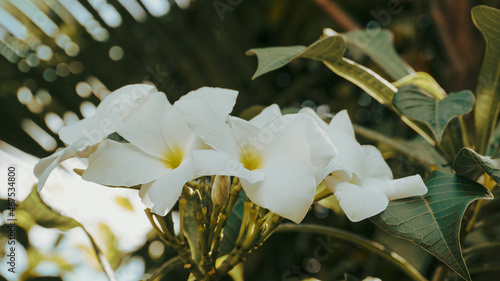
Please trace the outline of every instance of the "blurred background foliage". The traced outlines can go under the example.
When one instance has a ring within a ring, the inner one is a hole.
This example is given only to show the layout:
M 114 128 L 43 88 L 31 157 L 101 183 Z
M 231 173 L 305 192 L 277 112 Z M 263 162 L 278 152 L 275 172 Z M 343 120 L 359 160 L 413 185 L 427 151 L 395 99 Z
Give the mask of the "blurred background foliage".
M 470 19 L 470 8 L 478 3 L 500 8 L 499 0 L 442 0 L 438 1 L 412 0 L 371 1 L 353 0 L 196 0 L 0 0 L 0 140 L 36 157 L 46 157 L 63 145 L 56 136 L 61 127 L 91 114 L 102 98 L 110 92 L 126 84 L 146 82 L 154 84 L 173 102 L 186 93 L 203 86 L 231 88 L 240 91 L 234 114 L 240 114 L 253 105 L 268 105 L 276 103 L 283 107 L 294 107 L 328 105 L 332 112 L 347 108 L 354 122 L 393 136 L 407 138 L 412 136 L 412 131 L 390 112 L 357 87 L 332 73 L 320 63 L 302 59 L 255 80 L 250 80 L 257 64 L 255 58 L 246 56 L 245 51 L 251 48 L 296 45 L 308 45 L 318 39 L 326 26 L 340 32 L 358 29 L 383 27 L 393 31 L 396 49 L 415 70 L 429 72 L 447 92 L 465 89 L 474 90 L 484 50 L 484 41 Z M 311 276 L 326 280 L 340 280 L 346 271 L 360 277 L 371 275 L 387 280 L 410 280 L 405 275 L 371 253 L 352 244 L 330 241 L 331 249 L 323 249 L 321 253 L 328 253 L 328 259 L 319 261 L 313 252 L 322 243 L 317 239 L 329 240 L 310 234 L 275 234 L 265 245 L 249 257 L 245 273 L 246 280 L 296 280 Z M 354 224 L 317 205 L 305 221 L 336 226 L 367 236 L 396 250 L 423 272 L 433 272 L 437 265 L 436 260 L 421 250 L 378 230 L 368 221 Z M 173 255 L 173 251 L 158 244 L 158 239 L 153 234 L 145 244 L 127 257 L 140 256 L 145 260 L 146 272 L 151 272 Z M 390 160 L 396 177 L 412 174 L 419 171 L 401 156 Z M 166 280 L 181 280 L 187 277 L 182 267 L 170 274 Z M 377 72 L 377 67 L 359 54 L 348 54 Z M 20 228 L 18 236 L 23 245 L 29 245 L 28 236 Z M 120 262 L 110 262 L 116 269 Z

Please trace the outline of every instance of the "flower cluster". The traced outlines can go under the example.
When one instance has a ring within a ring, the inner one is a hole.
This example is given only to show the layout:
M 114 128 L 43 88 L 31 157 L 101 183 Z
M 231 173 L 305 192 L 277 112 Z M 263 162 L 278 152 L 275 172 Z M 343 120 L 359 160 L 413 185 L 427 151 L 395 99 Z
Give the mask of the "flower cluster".
M 39 179 L 38 187 L 40 191 L 51 171 L 61 162 L 72 157 L 89 158 L 89 165 L 82 175 L 83 179 L 104 185 L 129 187 L 140 186 L 139 194 L 143 203 L 155 213 L 164 217 L 171 210 L 180 197 L 187 182 L 202 176 L 216 176 L 211 192 L 214 204 L 222 202 L 229 196 L 229 177 L 237 177 L 250 202 L 297 223 L 303 219 L 315 198 L 317 188 L 323 181 L 336 198 L 350 220 L 357 221 L 376 215 L 387 207 L 389 200 L 425 194 L 427 189 L 419 175 L 394 180 L 390 169 L 374 146 L 360 145 L 355 138 L 353 128 L 346 111 L 339 112 L 328 125 L 311 109 L 306 108 L 295 114 L 282 115 L 278 105 L 267 106 L 260 114 L 248 121 L 230 115 L 237 98 L 237 92 L 232 90 L 206 87 L 188 93 L 173 104 L 168 101 L 165 94 L 148 85 L 137 84 L 123 87 L 108 95 L 97 108 L 94 115 L 63 128 L 60 132 L 60 138 L 69 146 L 41 160 L 35 168 L 35 174 Z M 113 134 L 120 137 L 109 138 Z

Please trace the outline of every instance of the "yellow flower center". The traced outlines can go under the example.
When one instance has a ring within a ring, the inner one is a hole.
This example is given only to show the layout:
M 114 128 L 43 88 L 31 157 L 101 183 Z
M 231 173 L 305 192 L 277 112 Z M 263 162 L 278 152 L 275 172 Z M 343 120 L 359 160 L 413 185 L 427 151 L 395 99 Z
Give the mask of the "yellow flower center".
M 168 149 L 163 155 L 162 159 L 165 166 L 166 167 L 170 169 L 174 169 L 178 167 L 181 163 L 185 155 L 185 152 L 178 145 L 174 145 L 173 147 L 172 145 L 172 149 Z
M 246 147 L 241 151 L 240 156 L 240 160 L 246 169 L 251 170 L 260 169 L 263 161 L 262 160 L 262 155 L 254 148 L 250 147 Z

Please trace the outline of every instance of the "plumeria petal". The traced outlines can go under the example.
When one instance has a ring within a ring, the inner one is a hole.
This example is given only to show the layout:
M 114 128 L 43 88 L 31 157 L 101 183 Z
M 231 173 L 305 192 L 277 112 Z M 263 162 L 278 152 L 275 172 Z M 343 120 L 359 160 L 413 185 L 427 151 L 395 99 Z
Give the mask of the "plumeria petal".
M 183 117 L 182 112 L 174 105 L 168 112 L 162 129 L 163 133 L 163 137 L 166 143 L 171 151 L 175 151 L 177 149 L 182 149 L 185 154 L 193 143 L 195 136 L 193 132 L 189 128 L 186 122 Z
M 122 87 L 106 96 L 98 106 L 94 115 L 62 128 L 59 132 L 60 139 L 68 145 L 82 138 L 87 138 L 89 145 L 94 145 L 101 141 L 107 136 L 115 131 L 121 124 L 123 118 L 136 107 L 136 102 L 146 95 L 157 91 L 155 87 L 147 84 L 135 84 Z
M 34 175 L 38 178 L 37 189 L 39 191 L 41 191 L 53 169 L 65 160 L 76 157 L 88 157 L 97 147 L 97 145 L 89 146 L 86 145 L 86 139 L 81 139 L 75 142 L 71 145 L 65 148 L 60 150 L 53 154 L 47 157 L 42 159 L 35 165 L 34 170 Z M 80 149 L 85 146 L 84 150 Z
M 355 139 L 355 136 L 353 127 L 350 119 L 348 114 L 346 110 L 341 110 L 343 111 L 338 112 L 332 119 L 329 125 L 327 132 L 330 137 L 334 137 L 338 135 L 339 134 L 341 134 L 349 136 L 353 139 Z
M 235 104 L 238 92 L 233 90 L 221 88 L 203 87 L 197 90 L 192 91 L 179 99 L 182 100 L 186 100 L 201 99 L 206 102 L 208 106 L 212 109 L 216 116 L 221 120 L 225 122 L 228 116 L 232 111 Z
M 238 159 L 232 158 L 225 154 L 214 150 L 196 150 L 192 152 L 193 161 L 195 164 L 195 173 L 200 176 L 207 175 L 216 175 L 235 176 L 252 183 L 263 180 L 265 176 L 264 172 L 261 170 L 248 171 Z
M 382 190 L 386 195 L 390 201 L 404 198 L 414 196 L 418 196 L 426 194 L 428 190 L 422 179 L 420 175 L 415 175 L 389 181 L 387 185 L 380 186 L 379 188 L 382 188 Z
M 99 131 L 99 128 L 92 129 L 92 127 L 94 116 L 89 117 L 85 118 L 74 123 L 70 125 L 63 127 L 58 133 L 59 137 L 66 145 L 70 145 L 74 143 L 83 137 L 88 139 L 88 145 L 94 144 L 100 141 L 106 137 L 103 132 Z
M 168 171 L 158 179 L 151 183 L 145 184 L 140 188 L 147 190 L 142 193 L 143 203 L 152 209 L 153 212 L 164 217 L 173 207 L 181 194 L 184 184 L 194 178 L 194 169 L 191 161 L 187 161 L 175 169 Z
M 301 114 L 305 114 L 313 118 L 320 127 L 321 128 L 326 131 L 328 129 L 328 125 L 325 121 L 321 119 L 313 109 L 308 107 L 304 107 L 297 113 Z
M 327 185 L 334 186 L 334 194 L 347 217 L 353 222 L 357 222 L 373 216 L 381 212 L 387 208 L 389 200 L 383 193 L 372 191 L 354 184 L 347 182 L 342 182 L 335 184 L 327 183 L 332 179 L 328 176 L 325 180 Z
M 175 105 L 181 110 L 186 121 L 191 130 L 207 144 L 218 151 L 227 153 L 229 155 L 238 155 L 239 151 L 239 147 L 232 131 L 228 125 L 218 117 L 216 113 L 210 108 L 206 102 L 201 99 L 194 99 L 190 100 L 189 99 L 176 101 Z
M 390 179 L 394 178 L 391 169 L 385 161 L 380 151 L 376 147 L 369 145 L 363 145 L 362 148 L 363 154 L 365 159 L 364 163 L 365 167 L 363 175 L 363 178 L 373 178 Z
M 158 92 L 146 97 L 140 106 L 130 113 L 127 119 L 117 131 L 119 134 L 131 143 L 145 152 L 155 156 L 159 156 L 163 154 L 168 147 L 163 134 L 163 128 L 166 116 L 166 112 L 168 112 L 171 107 L 164 93 Z
M 249 121 L 251 124 L 258 128 L 262 128 L 267 124 L 272 121 L 282 116 L 281 111 L 278 105 L 277 104 L 273 104 L 263 109 L 261 113 L 260 113 Z
M 297 159 L 289 156 L 284 156 L 271 162 L 263 169 L 266 175 L 265 179 L 262 181 L 251 183 L 241 178 L 242 186 L 246 194 L 252 202 L 273 212 L 296 223 L 302 221 L 313 201 L 316 188 L 316 183 L 311 168 Z
M 89 166 L 82 176 L 83 179 L 101 184 L 115 186 L 132 186 L 147 183 L 157 179 L 164 174 L 167 169 L 161 159 L 145 153 L 141 150 L 133 145 L 128 143 L 121 143 L 109 140 L 106 140 L 100 144 L 97 150 L 89 158 Z
M 316 182 L 319 184 L 330 171 L 325 170 L 326 167 L 332 168 L 332 162 L 337 153 L 336 149 L 326 134 L 316 123 L 311 117 L 303 114 L 293 114 L 289 115 L 285 115 L 272 121 L 260 130 L 258 135 L 260 143 L 266 144 L 263 154 L 266 160 L 280 157 L 284 155 L 290 155 L 298 159 L 311 166 L 316 176 Z
M 232 117 L 232 116 L 228 118 L 228 123 L 231 128 L 239 146 L 240 150 L 246 148 L 253 147 L 259 151 L 257 152 L 262 152 L 264 143 L 262 143 L 261 135 L 259 135 L 260 130 L 250 122 L 237 117 Z

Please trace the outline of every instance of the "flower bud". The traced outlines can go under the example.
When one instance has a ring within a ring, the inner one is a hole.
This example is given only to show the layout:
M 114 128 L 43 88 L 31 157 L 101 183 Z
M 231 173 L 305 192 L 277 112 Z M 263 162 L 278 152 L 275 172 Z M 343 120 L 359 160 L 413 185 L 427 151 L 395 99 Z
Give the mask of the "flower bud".
M 213 183 L 211 196 L 214 204 L 222 205 L 226 202 L 229 197 L 231 183 L 230 178 L 229 176 L 221 176 L 217 175 L 216 177 L 215 175 L 214 183 Z

